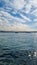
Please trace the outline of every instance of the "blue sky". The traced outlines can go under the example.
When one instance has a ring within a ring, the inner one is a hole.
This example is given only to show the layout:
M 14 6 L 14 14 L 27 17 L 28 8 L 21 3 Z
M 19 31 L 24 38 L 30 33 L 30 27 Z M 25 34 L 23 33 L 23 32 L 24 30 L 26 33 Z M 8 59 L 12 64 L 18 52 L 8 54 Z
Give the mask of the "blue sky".
M 13 31 L 32 31 L 36 30 L 37 32 L 37 0 L 0 0 L 0 30 L 4 30 Z

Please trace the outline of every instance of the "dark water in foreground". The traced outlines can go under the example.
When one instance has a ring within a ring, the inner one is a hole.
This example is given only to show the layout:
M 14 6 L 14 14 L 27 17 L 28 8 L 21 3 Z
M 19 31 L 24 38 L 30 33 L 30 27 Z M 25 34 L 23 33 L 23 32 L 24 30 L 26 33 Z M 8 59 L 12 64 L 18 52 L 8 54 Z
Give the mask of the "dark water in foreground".
M 37 33 L 0 33 L 0 65 L 37 65 Z

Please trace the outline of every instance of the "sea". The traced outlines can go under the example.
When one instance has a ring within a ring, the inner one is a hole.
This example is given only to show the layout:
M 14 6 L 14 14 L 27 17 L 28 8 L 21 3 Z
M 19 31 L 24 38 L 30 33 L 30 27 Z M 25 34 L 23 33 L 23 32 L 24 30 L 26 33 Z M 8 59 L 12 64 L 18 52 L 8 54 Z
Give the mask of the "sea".
M 37 33 L 0 33 L 0 65 L 37 65 Z

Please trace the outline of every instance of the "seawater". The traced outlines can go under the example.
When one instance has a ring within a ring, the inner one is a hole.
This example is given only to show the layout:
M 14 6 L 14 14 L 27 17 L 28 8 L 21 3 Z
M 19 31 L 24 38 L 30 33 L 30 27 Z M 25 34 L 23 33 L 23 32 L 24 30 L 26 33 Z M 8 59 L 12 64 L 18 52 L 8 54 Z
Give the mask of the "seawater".
M 37 65 L 37 33 L 0 33 L 0 65 L 33 65 Z M 31 63 L 32 63 L 33 64 L 31 64 Z

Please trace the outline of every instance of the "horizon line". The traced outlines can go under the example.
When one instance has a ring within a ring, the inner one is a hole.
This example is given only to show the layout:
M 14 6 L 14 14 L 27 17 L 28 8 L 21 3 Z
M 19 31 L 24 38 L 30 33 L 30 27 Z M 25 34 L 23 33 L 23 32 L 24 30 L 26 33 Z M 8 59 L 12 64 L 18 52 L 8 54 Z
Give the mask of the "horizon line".
M 10 33 L 8 32 L 13 33 L 37 33 L 37 31 L 0 31 L 0 32 L 5 33 Z

